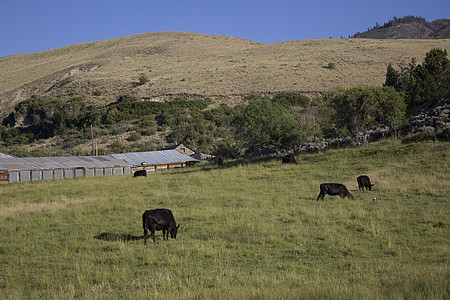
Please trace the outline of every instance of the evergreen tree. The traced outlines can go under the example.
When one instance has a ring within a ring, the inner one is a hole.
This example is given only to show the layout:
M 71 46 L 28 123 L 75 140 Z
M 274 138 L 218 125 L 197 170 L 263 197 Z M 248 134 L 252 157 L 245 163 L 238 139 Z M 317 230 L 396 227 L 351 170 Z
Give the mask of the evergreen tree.
M 406 101 L 408 104 L 410 113 L 413 111 L 415 106 L 438 98 L 447 95 L 450 91 L 450 63 L 447 56 L 447 50 L 445 50 L 435 48 L 427 53 L 422 65 L 416 63 L 415 57 L 412 59 L 408 66 L 400 68 L 400 71 L 396 71 L 391 64 L 388 65 L 386 75 L 386 81 L 384 85 L 393 87 L 398 91 L 404 91 L 406 94 Z
M 401 89 L 400 88 L 399 83 L 399 75 L 397 71 L 394 68 L 391 63 L 390 63 L 387 68 L 386 79 L 384 86 L 389 86 L 393 87 L 397 90 Z
M 418 66 L 416 72 L 418 79 L 418 89 L 419 103 L 421 103 L 444 96 L 450 92 L 450 63 L 447 57 L 447 50 L 435 48 L 428 52 L 421 66 Z

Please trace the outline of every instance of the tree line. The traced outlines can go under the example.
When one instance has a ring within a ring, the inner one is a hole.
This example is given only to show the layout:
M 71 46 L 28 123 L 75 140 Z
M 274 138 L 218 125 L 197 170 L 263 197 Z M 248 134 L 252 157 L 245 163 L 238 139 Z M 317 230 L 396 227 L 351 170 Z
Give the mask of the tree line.
M 395 67 L 391 64 L 387 67 L 385 84 L 381 87 L 356 87 L 347 89 L 337 88 L 329 92 L 325 96 L 311 99 L 297 92 L 281 92 L 272 97 L 253 95 L 244 97 L 239 105 L 231 106 L 224 104 L 212 106 L 212 99 L 186 100 L 178 97 L 168 102 L 137 101 L 132 97 L 127 95 L 119 97 L 116 102 L 104 107 L 96 107 L 85 103 L 82 98 L 73 98 L 67 101 L 35 95 L 16 105 L 13 112 L 0 122 L 0 142 L 6 150 L 22 145 L 56 136 L 63 137 L 64 148 L 68 149 L 80 143 L 80 139 L 90 139 L 90 125 L 95 127 L 97 136 L 112 136 L 123 133 L 129 132 L 128 142 L 137 142 L 144 136 L 151 136 L 160 131 L 165 136 L 165 144 L 183 143 L 198 152 L 212 153 L 226 157 L 234 157 L 273 147 L 284 149 L 290 149 L 309 138 L 322 139 L 349 135 L 354 137 L 380 125 L 389 125 L 395 132 L 413 116 L 415 107 L 426 102 L 449 94 L 450 84 L 450 66 L 446 50 L 433 49 L 427 53 L 422 65 L 414 59 L 408 64 Z M 143 145 L 128 146 L 113 140 L 104 151 L 110 153 L 117 152 L 154 150 L 155 146 Z M 90 153 L 75 153 L 79 155 L 86 155 Z

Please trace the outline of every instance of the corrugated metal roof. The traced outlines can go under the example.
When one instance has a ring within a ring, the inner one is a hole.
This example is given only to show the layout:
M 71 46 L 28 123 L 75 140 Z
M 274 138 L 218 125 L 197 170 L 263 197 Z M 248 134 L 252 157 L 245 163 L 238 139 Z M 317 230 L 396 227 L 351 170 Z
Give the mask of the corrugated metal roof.
M 139 165 L 144 162 L 149 165 L 154 165 L 175 163 L 179 163 L 189 161 L 197 161 L 196 159 L 191 157 L 176 150 L 162 150 L 160 151 L 140 152 L 117 154 L 102 156 L 88 156 L 66 157 L 35 157 L 13 158 L 0 158 L 0 170 L 27 170 L 50 169 L 64 169 L 104 167 Z
M 91 156 L 69 157 L 35 157 L 13 158 L 0 158 L 0 170 L 19 170 L 42 169 L 56 169 L 92 167 L 103 167 L 126 166 L 130 165 L 125 161 L 108 155 L 106 156 Z
M 135 165 L 140 165 L 144 162 L 149 165 L 167 164 L 172 163 L 177 163 L 189 161 L 197 161 L 196 159 L 191 157 L 176 150 L 159 150 L 161 151 L 140 152 L 117 154 L 110 155 L 115 158 L 124 160 L 130 164 Z

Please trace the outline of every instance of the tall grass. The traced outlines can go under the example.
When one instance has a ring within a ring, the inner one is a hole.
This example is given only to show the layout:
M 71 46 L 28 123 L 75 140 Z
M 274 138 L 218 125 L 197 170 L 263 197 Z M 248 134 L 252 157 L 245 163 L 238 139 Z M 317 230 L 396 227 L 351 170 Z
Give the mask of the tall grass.
M 3 213 L 0 217 L 0 299 L 29 298 L 74 298 L 229 299 L 257 298 L 272 299 L 315 298 L 339 298 L 343 299 L 380 298 L 448 299 L 449 267 L 448 259 L 449 229 L 449 143 L 429 143 L 405 145 L 390 142 L 359 149 L 343 149 L 297 156 L 299 166 L 281 165 L 280 159 L 270 158 L 231 162 L 220 168 L 207 165 L 170 172 L 155 173 L 146 178 L 133 178 L 129 176 L 47 181 L 0 185 L 0 209 Z M 162 241 L 162 232 L 157 232 L 157 242 L 143 246 L 141 216 L 144 210 L 159 207 L 170 208 L 181 226 L 176 240 Z M 355 197 L 354 201 L 327 196 L 323 202 L 315 201 L 319 191 L 318 184 L 325 181 L 346 183 Z M 356 177 L 362 174 L 370 175 L 375 185 L 371 192 L 357 192 Z

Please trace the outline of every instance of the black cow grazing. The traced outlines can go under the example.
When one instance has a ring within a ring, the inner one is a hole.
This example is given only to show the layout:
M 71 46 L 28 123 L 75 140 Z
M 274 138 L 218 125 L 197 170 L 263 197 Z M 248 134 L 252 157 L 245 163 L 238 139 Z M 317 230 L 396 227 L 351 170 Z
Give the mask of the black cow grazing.
M 364 190 L 364 188 L 371 190 L 373 184 L 371 184 L 369 177 L 366 175 L 362 175 L 358 177 L 357 180 L 359 190 L 365 191 Z
M 285 164 L 298 164 L 293 155 L 292 154 L 289 154 L 285 155 L 282 159 L 282 163 Z
M 224 162 L 223 156 L 222 158 L 221 156 L 217 156 L 212 159 L 216 164 L 218 164 L 220 166 L 222 166 Z
M 353 200 L 354 198 L 345 186 L 346 185 L 335 183 L 324 183 L 320 184 L 320 192 L 318 196 L 317 201 L 320 199 L 323 201 L 325 195 L 332 195 L 330 196 L 338 195 L 342 198 L 347 197 Z
M 179 225 L 177 227 L 174 217 L 172 213 L 169 209 L 156 209 L 152 210 L 147 210 L 143 213 L 142 217 L 143 221 L 144 237 L 144 246 L 147 242 L 148 234 L 149 229 L 154 243 L 155 241 L 155 230 L 163 230 L 163 240 L 168 240 L 169 234 L 170 233 L 171 238 L 175 239 Z
M 138 170 L 134 172 L 134 177 L 137 177 L 142 176 L 147 177 L 147 171 L 145 170 Z

